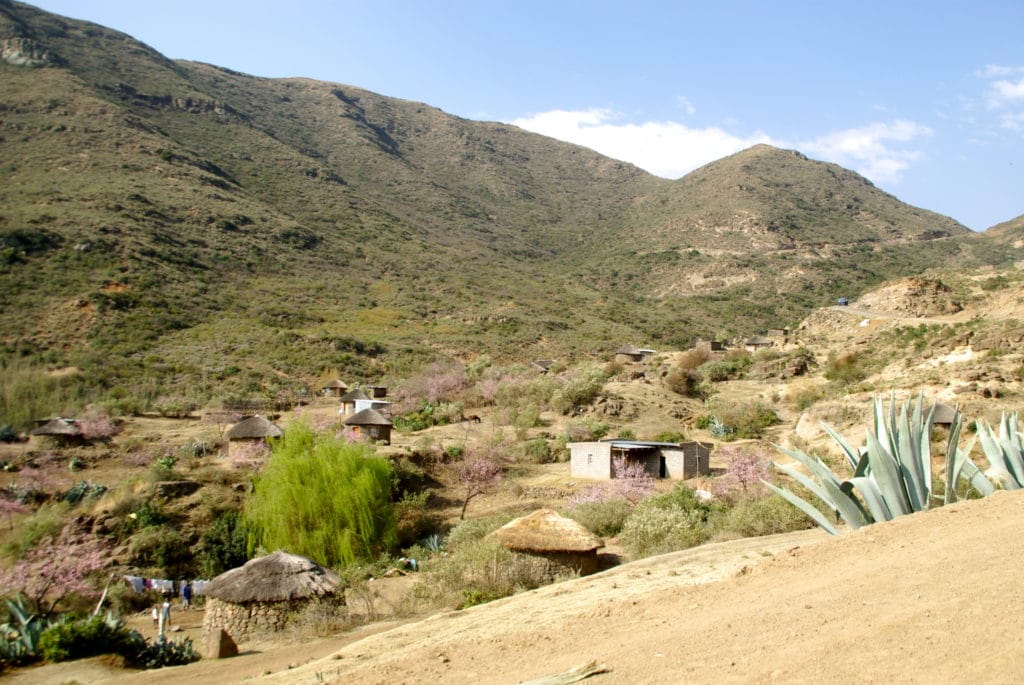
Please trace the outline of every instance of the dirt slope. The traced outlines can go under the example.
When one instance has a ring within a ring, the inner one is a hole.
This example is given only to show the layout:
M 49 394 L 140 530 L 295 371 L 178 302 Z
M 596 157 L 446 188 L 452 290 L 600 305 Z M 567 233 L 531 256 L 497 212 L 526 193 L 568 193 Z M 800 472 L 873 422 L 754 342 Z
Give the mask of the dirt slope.
M 468 610 L 441 615 L 353 643 L 324 660 L 254 681 L 278 683 L 319 682 L 402 683 L 516 683 L 556 673 L 595 659 L 612 670 L 588 682 L 668 683 L 721 681 L 846 682 L 1019 682 L 1024 675 L 1024 618 L 1019 566 L 1024 550 L 1019 522 L 1024 510 L 1024 493 L 1000 493 L 986 500 L 963 503 L 822 541 L 811 532 L 798 542 L 787 538 L 774 557 L 744 571 L 734 566 L 718 570 L 731 578 L 695 586 L 693 576 L 701 576 L 701 549 L 659 557 Z M 763 539 L 760 548 L 768 553 L 771 539 Z

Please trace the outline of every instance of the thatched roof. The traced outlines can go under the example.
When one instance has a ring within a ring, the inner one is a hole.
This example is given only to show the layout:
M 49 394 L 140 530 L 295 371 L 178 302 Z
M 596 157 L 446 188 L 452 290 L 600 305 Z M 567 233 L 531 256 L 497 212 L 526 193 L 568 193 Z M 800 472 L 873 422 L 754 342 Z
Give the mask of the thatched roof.
M 226 436 L 228 440 L 248 439 L 257 438 L 280 437 L 283 435 L 283 430 L 275 424 L 262 416 L 256 415 L 244 419 L 234 425 L 227 431 Z
M 948 425 L 952 424 L 955 418 L 957 410 L 954 408 L 942 403 L 936 403 L 934 406 L 934 412 L 932 416 L 932 425 Z M 926 417 L 931 408 L 924 408 L 923 413 Z
M 31 431 L 29 435 L 46 436 L 82 436 L 82 431 L 76 420 L 57 417 L 47 422 L 43 425 Z
M 532 552 L 590 552 L 604 546 L 604 542 L 576 521 L 562 516 L 550 509 L 540 509 L 528 515 L 515 519 L 492 533 L 504 547 L 517 551 Z
M 355 388 L 344 395 L 339 399 L 343 402 L 353 402 L 357 400 L 367 400 L 371 398 L 359 388 Z
M 346 425 L 354 425 L 363 426 L 376 425 L 393 426 L 392 422 L 374 409 L 367 408 L 360 411 L 342 422 Z
M 744 341 L 746 345 L 773 345 L 774 341 L 766 337 L 760 336 L 755 336 Z
M 345 383 L 338 379 L 333 379 L 324 384 L 323 388 L 328 389 L 347 389 L 348 387 Z
M 623 346 L 616 350 L 616 354 L 637 355 L 641 355 L 641 350 L 633 345 L 632 344 L 628 344 Z
M 228 571 L 214 578 L 204 589 L 205 595 L 219 600 L 239 604 L 258 602 L 279 602 L 333 594 L 341 590 L 341 578 L 333 571 L 323 567 L 306 557 L 290 554 L 279 550 L 269 555 L 250 560 L 242 566 Z

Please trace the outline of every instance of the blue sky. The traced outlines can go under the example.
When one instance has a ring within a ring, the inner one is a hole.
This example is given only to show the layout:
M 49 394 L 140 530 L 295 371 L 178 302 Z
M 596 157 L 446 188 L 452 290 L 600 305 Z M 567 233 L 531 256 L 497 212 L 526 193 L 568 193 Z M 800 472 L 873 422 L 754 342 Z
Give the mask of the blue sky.
M 394 0 L 386 3 L 314 0 L 282 2 L 198 0 L 40 0 L 33 5 L 124 31 L 172 58 L 203 61 L 264 77 L 303 76 L 357 86 L 389 96 L 424 102 L 465 118 L 504 122 L 589 147 L 671 179 L 760 141 L 791 149 L 854 169 L 906 202 L 949 215 L 977 231 L 1024 213 L 1024 3 L 1019 0 L 843 2 L 828 0 L 740 2 L 631 2 Z

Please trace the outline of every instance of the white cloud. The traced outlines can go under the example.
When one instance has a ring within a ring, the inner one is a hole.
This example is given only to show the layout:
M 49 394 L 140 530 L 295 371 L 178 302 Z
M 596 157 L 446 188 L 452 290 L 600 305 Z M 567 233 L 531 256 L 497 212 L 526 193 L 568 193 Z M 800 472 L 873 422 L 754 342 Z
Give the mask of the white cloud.
M 974 73 L 978 76 L 985 79 L 1009 76 L 1019 73 L 1024 73 L 1024 67 L 1012 67 L 990 64 Z
M 1016 81 L 1006 80 L 998 80 L 991 83 L 989 87 L 988 103 L 990 108 L 996 108 L 1020 100 L 1024 100 L 1024 78 Z
M 705 164 L 759 143 L 777 144 L 766 134 L 758 133 L 746 137 L 734 135 L 716 127 L 694 128 L 673 121 L 653 121 L 638 123 L 616 123 L 617 115 L 609 109 L 591 109 L 580 111 L 554 110 L 514 120 L 510 123 L 530 131 L 565 141 L 585 146 L 609 157 L 630 162 L 656 175 L 668 178 L 677 178 Z
M 923 157 L 920 151 L 902 148 L 902 144 L 910 143 L 920 138 L 931 136 L 933 132 L 929 127 L 908 120 L 899 120 L 889 123 L 879 122 L 856 128 L 833 132 L 817 138 L 797 143 L 796 147 L 809 155 L 852 168 L 876 182 L 886 183 L 899 181 L 904 171 L 915 161 Z
M 690 100 L 685 96 L 678 96 L 677 99 L 678 104 L 688 115 L 693 116 L 696 112 L 696 108 Z
M 1017 112 L 1015 113 L 1006 113 L 1002 115 L 1000 122 L 1002 127 L 1014 131 L 1020 131 L 1024 130 L 1024 112 Z
M 637 123 L 619 122 L 616 114 L 607 108 L 577 111 L 555 110 L 513 120 L 512 124 L 533 132 L 588 147 L 604 155 L 632 163 L 656 175 L 668 178 L 677 178 L 703 165 L 759 143 L 795 148 L 814 157 L 852 168 L 879 183 L 898 181 L 911 163 L 921 158 L 921 152 L 906 147 L 909 143 L 932 134 L 931 128 L 901 119 L 890 123 L 875 123 L 862 127 L 833 132 L 810 140 L 793 142 L 775 138 L 761 131 L 747 136 L 736 135 L 718 127 L 693 128 L 673 121 L 652 121 Z

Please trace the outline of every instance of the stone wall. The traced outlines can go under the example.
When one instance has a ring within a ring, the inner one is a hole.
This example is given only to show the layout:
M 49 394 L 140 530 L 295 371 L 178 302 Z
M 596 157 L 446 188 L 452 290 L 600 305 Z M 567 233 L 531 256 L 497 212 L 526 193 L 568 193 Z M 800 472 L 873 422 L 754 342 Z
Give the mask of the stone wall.
M 203 626 L 203 636 L 204 644 L 210 632 L 218 628 L 223 628 L 236 643 L 253 641 L 288 628 L 296 615 L 312 601 L 323 601 L 318 598 L 276 602 L 236 604 L 212 598 L 207 598 Z

